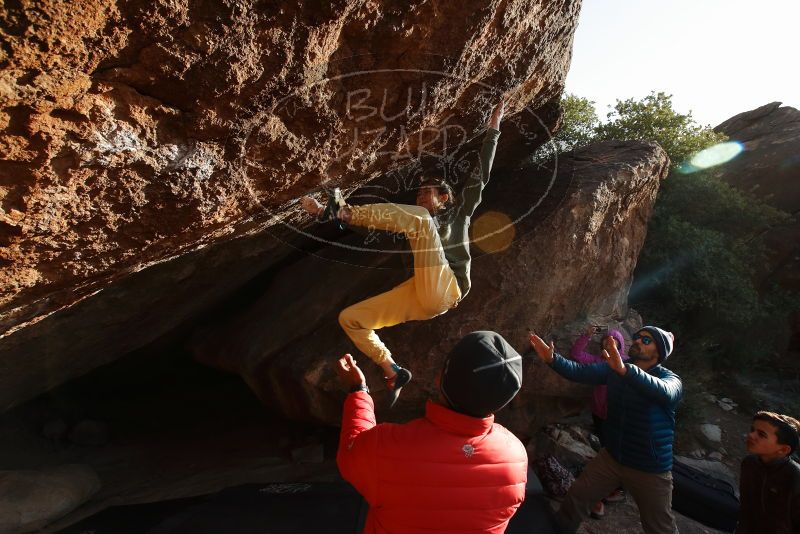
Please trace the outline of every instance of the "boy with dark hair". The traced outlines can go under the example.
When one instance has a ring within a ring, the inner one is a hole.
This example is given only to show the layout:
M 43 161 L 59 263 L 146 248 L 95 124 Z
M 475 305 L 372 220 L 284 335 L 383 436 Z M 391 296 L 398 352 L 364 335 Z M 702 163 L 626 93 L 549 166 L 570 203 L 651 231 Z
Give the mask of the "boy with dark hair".
M 388 203 L 348 206 L 340 199 L 330 199 L 327 209 L 310 196 L 302 197 L 302 208 L 316 217 L 325 217 L 354 226 L 405 234 L 412 251 L 414 262 L 414 275 L 393 289 L 350 306 L 340 313 L 339 322 L 345 332 L 358 348 L 383 369 L 387 387 L 393 404 L 399 392 L 412 378 L 411 372 L 396 363 L 391 352 L 378 337 L 376 330 L 414 320 L 426 320 L 447 312 L 466 296 L 471 286 L 470 276 L 471 258 L 469 248 L 469 229 L 471 218 L 482 198 L 482 192 L 488 181 L 500 132 L 499 128 L 504 112 L 504 102 L 500 101 L 495 107 L 490 117 L 478 164 L 467 178 L 459 198 L 455 197 L 448 183 L 439 177 L 424 181 L 416 196 L 416 206 Z M 440 221 L 438 215 L 448 211 L 453 204 L 455 209 L 448 221 Z
M 741 503 L 736 534 L 768 533 L 773 534 L 800 534 L 800 465 L 789 456 L 798 449 L 800 442 L 800 422 L 789 416 L 760 410 L 754 416 L 750 431 L 747 435 L 746 444 L 749 454 L 741 463 L 740 493 Z

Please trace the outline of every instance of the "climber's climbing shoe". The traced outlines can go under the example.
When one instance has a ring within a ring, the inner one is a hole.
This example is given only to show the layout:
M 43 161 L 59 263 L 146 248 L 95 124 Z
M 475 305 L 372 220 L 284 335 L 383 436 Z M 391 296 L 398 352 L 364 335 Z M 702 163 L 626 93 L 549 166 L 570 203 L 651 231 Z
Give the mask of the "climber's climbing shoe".
M 326 207 L 319 217 L 320 222 L 333 221 L 339 229 L 343 230 L 345 226 L 338 216 L 340 209 L 346 206 L 346 203 L 340 189 L 338 188 L 331 189 L 333 190 L 323 189 L 327 199 Z
M 389 406 L 393 407 L 399 396 L 400 390 L 412 380 L 412 375 L 409 370 L 401 367 L 397 370 L 395 375 L 385 379 L 386 387 L 389 398 Z

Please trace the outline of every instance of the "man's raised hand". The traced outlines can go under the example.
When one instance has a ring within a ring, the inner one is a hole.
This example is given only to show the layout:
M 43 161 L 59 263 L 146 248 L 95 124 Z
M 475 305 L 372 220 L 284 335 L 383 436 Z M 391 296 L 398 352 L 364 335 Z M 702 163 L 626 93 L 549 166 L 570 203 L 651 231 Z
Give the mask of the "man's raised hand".
M 544 340 L 531 331 L 529 338 L 532 347 L 533 347 L 541 361 L 547 364 L 553 363 L 555 350 L 553 342 L 548 345 Z
M 366 380 L 364 375 L 353 358 L 350 354 L 346 354 L 337 361 L 335 368 L 338 376 L 343 385 L 349 390 L 356 386 L 362 385 L 366 385 Z
M 489 120 L 488 127 L 494 129 L 499 130 L 500 124 L 504 114 L 505 107 L 505 103 L 502 99 L 494 108 L 491 115 Z
M 610 351 L 604 349 L 602 352 L 603 357 L 613 371 L 621 376 L 626 375 L 627 369 L 621 357 L 617 348 L 616 343 L 611 343 L 612 346 Z

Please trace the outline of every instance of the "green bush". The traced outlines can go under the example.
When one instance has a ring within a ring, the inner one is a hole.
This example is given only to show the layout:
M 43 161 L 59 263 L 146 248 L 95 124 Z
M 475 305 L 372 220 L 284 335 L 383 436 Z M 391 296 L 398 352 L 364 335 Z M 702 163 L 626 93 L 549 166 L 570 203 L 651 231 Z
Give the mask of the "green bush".
M 739 336 L 730 334 L 768 326 L 775 332 L 785 329 L 787 316 L 796 301 L 774 288 L 759 288 L 759 270 L 766 262 L 766 250 L 760 234 L 768 227 L 785 221 L 788 215 L 742 193 L 706 172 L 684 174 L 677 171 L 694 153 L 726 140 L 725 136 L 695 122 L 689 114 L 678 113 L 673 108 L 671 96 L 663 93 L 652 93 L 643 99 L 618 101 L 604 124 L 598 121 L 592 102 L 574 95 L 566 95 L 562 103 L 565 110 L 564 126 L 554 139 L 560 150 L 575 149 L 597 140 L 648 140 L 658 142 L 671 158 L 672 170 L 660 189 L 644 246 L 639 259 L 630 296 L 631 303 L 651 319 L 662 320 L 672 329 L 719 345 L 723 349 L 713 352 L 727 363 L 737 363 L 771 351 L 782 338 L 776 332 L 767 341 L 761 336 Z
M 593 102 L 585 98 L 570 94 L 565 94 L 561 101 L 561 105 L 563 112 L 563 123 L 559 131 L 552 137 L 557 153 L 563 153 L 587 145 L 597 139 L 597 129 L 600 124 Z
M 672 106 L 671 96 L 661 92 L 654 92 L 641 100 L 628 99 L 623 101 L 618 100 L 613 110 L 607 114 L 608 122 L 599 125 L 596 129 L 596 140 L 647 140 L 657 142 L 668 154 L 674 166 L 678 165 L 700 150 L 726 140 L 725 136 L 695 122 L 690 113 L 682 114 L 674 110 Z

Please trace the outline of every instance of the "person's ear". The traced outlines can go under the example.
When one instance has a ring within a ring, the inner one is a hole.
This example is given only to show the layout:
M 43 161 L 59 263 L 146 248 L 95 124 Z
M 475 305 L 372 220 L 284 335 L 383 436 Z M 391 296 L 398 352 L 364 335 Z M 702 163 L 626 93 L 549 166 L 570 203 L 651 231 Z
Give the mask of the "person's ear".
M 781 455 L 784 456 L 789 456 L 791 453 L 791 447 L 788 445 L 783 444 L 779 444 L 779 450 Z
M 436 393 L 433 398 L 441 405 L 449 408 L 450 406 L 448 401 L 444 394 L 443 394 L 441 386 L 442 382 L 442 371 L 440 370 L 437 374 L 435 379 L 436 389 Z
M 445 193 L 439 195 L 439 199 L 442 204 L 447 204 L 450 198 L 449 194 Z

